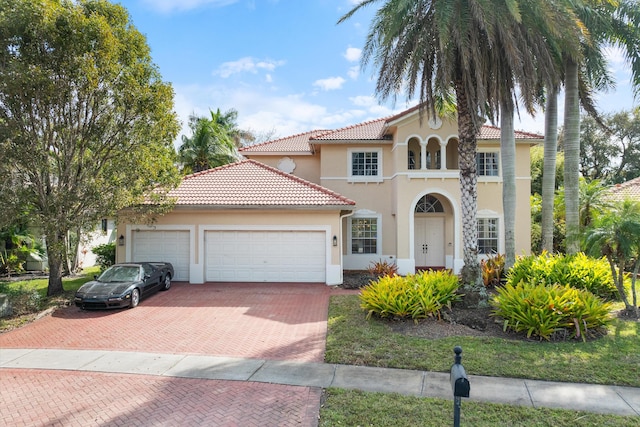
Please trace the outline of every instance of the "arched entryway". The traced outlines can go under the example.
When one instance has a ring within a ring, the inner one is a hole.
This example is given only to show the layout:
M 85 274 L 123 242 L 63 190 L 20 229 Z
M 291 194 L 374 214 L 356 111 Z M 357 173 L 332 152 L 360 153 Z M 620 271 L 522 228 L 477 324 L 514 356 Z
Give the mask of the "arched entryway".
M 447 250 L 451 245 L 452 236 L 450 231 L 451 227 L 452 209 L 448 200 L 440 195 L 431 193 L 423 196 L 418 200 L 414 209 L 414 257 L 416 270 L 424 269 L 428 268 L 433 269 L 442 269 L 447 267 L 447 255 L 450 255 Z

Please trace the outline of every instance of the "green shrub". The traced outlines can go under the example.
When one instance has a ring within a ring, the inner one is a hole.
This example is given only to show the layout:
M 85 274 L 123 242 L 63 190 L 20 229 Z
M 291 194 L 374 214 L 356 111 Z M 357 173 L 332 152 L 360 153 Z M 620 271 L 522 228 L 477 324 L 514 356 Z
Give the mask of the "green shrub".
M 482 276 L 485 287 L 496 286 L 500 284 L 503 274 L 506 260 L 505 255 L 499 254 L 495 255 L 481 261 Z
M 569 285 L 575 288 L 586 290 L 606 300 L 614 300 L 619 298 L 618 293 L 613 281 L 609 265 L 605 258 L 596 259 L 589 257 L 582 253 L 574 255 L 565 255 L 561 254 L 553 255 L 545 253 L 537 256 L 520 257 L 509 271 L 507 277 L 507 284 L 515 285 L 523 281 L 529 283 L 541 285 Z
M 361 308 L 367 312 L 367 318 L 374 314 L 383 317 L 408 317 L 415 319 L 440 316 L 440 310 L 445 307 L 450 307 L 451 303 L 457 300 L 461 297 L 457 292 L 459 285 L 457 277 L 446 271 L 428 271 L 404 277 L 398 276 L 385 276 L 363 288 L 360 294 Z
M 373 276 L 377 278 L 379 277 L 396 275 L 398 271 L 398 267 L 395 263 L 389 262 L 386 260 L 379 260 L 381 261 L 371 262 L 371 263 L 367 271 Z
M 92 250 L 92 252 L 97 255 L 96 263 L 99 265 L 102 272 L 115 263 L 115 259 L 116 249 L 115 242 L 96 246 Z
M 554 285 L 544 286 L 523 281 L 514 286 L 510 284 L 497 288 L 497 294 L 491 298 L 491 304 L 494 308 L 493 315 L 504 319 L 504 330 L 508 329 L 518 332 L 525 332 L 528 337 L 534 336 L 548 340 L 560 336 L 586 339 L 586 335 L 606 325 L 610 319 L 610 304 L 603 301 L 590 292 L 567 286 Z
M 4 285 L 0 287 L 0 293 L 4 293 L 8 296 L 11 306 L 12 312 L 11 314 L 16 316 L 38 312 L 44 307 L 45 300 L 42 294 L 36 289 L 31 289 L 27 287 L 21 286 L 17 288 L 13 288 L 9 286 Z

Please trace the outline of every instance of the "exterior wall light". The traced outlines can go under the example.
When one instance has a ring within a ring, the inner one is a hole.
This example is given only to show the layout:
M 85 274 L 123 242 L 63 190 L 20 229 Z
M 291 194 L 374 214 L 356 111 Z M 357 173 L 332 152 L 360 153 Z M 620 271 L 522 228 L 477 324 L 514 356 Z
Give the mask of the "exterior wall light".
M 334 235 L 333 238 L 332 243 L 333 241 L 333 245 L 334 247 L 338 245 L 338 240 L 336 235 Z
M 125 242 L 125 237 L 122 235 L 120 235 L 118 239 L 118 246 L 124 246 Z

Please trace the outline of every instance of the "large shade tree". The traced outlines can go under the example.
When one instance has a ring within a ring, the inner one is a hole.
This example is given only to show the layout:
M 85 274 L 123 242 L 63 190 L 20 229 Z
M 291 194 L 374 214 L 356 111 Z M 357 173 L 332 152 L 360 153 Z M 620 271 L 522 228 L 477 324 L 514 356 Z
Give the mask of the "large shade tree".
M 134 28 L 125 9 L 104 0 L 0 0 L 0 162 L 3 174 L 0 196 L 3 206 L 0 222 L 9 223 L 19 213 L 27 211 L 31 223 L 45 234 L 49 269 L 48 295 L 61 294 L 66 235 L 73 230 L 92 229 L 100 219 L 117 213 L 120 208 L 135 205 L 140 206 L 152 189 L 160 211 L 170 205 L 162 202 L 163 189 L 177 184 L 180 175 L 175 166 L 175 152 L 173 144 L 179 125 L 173 110 L 173 90 L 162 78 L 150 57 L 150 51 L 144 36 Z

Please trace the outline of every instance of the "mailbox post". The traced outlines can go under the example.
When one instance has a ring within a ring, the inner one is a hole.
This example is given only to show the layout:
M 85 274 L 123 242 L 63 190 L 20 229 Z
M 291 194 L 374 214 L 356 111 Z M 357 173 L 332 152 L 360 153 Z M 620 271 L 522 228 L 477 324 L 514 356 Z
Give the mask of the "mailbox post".
M 454 399 L 454 427 L 460 427 L 460 420 L 461 398 L 470 396 L 470 385 L 464 368 L 461 363 L 462 348 L 459 345 L 454 348 L 455 357 L 454 355 L 454 363 L 451 368 L 450 378 Z

